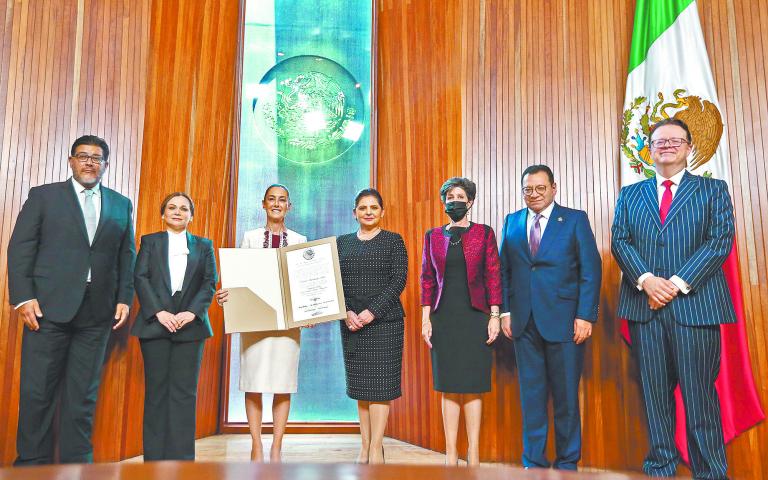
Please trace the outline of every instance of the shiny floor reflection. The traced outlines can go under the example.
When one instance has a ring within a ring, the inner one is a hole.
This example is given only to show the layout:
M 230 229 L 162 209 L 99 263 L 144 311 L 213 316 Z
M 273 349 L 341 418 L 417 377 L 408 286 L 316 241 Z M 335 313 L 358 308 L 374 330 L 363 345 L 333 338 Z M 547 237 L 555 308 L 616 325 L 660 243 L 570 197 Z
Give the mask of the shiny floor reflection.
M 284 436 L 283 445 L 283 461 L 287 463 L 346 463 L 355 462 L 359 449 L 359 434 L 292 434 Z M 212 461 L 246 461 L 250 460 L 251 436 L 243 434 L 214 435 L 196 441 L 196 462 Z M 441 465 L 445 462 L 443 454 L 389 438 L 384 439 L 386 463 L 409 464 L 424 464 Z M 263 435 L 263 447 L 268 458 L 272 440 L 272 435 Z M 141 462 L 144 458 L 140 456 L 125 460 L 125 462 Z

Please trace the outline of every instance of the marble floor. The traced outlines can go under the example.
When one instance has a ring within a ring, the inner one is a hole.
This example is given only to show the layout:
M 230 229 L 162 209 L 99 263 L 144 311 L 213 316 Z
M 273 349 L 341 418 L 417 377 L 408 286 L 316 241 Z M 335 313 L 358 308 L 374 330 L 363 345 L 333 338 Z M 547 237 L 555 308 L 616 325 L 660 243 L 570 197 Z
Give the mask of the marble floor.
M 292 434 L 285 436 L 283 443 L 283 463 L 318 463 L 322 464 L 345 463 L 354 463 L 359 450 L 359 434 Z M 246 462 L 250 459 L 251 437 L 246 434 L 222 434 L 196 440 L 196 462 Z M 444 465 L 443 454 L 390 438 L 385 438 L 384 442 L 386 463 L 408 465 Z M 580 467 L 581 473 L 614 473 L 620 476 L 616 478 L 628 478 L 623 475 L 637 475 L 637 472 L 631 473 L 613 472 L 589 467 Z M 263 435 L 264 452 L 268 458 L 272 440 L 272 435 Z M 122 463 L 142 462 L 143 456 L 137 456 L 123 461 Z M 492 463 L 484 463 L 480 466 L 501 466 L 502 464 Z M 519 465 L 504 464 L 506 466 L 519 467 Z M 465 465 L 464 461 L 460 459 L 460 465 Z M 691 477 L 684 476 L 680 479 Z
M 346 463 L 355 462 L 359 449 L 359 434 L 294 434 L 285 436 L 283 442 L 283 461 L 289 463 Z M 250 459 L 251 440 L 248 434 L 227 434 L 208 437 L 196 441 L 196 461 L 246 461 Z M 389 438 L 384 440 L 386 463 L 440 465 L 444 464 L 444 455 L 436 452 Z M 267 458 L 271 445 L 271 435 L 264 435 L 263 444 Z M 125 460 L 125 462 L 141 462 L 144 458 L 140 456 Z

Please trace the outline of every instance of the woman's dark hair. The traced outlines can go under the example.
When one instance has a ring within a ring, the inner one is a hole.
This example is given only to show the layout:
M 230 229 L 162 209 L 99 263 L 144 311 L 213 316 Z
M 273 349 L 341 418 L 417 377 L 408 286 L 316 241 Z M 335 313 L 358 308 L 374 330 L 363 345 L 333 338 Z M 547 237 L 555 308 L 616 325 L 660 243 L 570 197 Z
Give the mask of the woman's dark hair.
M 189 202 L 190 210 L 190 216 L 194 218 L 194 202 L 188 194 L 184 192 L 173 192 L 165 197 L 161 205 L 160 212 L 162 217 L 164 213 L 168 203 L 175 197 L 184 197 Z
M 469 202 L 475 200 L 477 188 L 475 183 L 467 178 L 461 177 L 451 177 L 443 183 L 440 189 L 440 197 L 442 202 L 445 203 L 448 192 L 452 189 L 458 187 L 463 189 L 467 196 Z
M 277 183 L 276 183 L 269 185 L 265 191 L 264 194 L 263 200 L 266 200 L 267 195 L 270 189 L 277 187 L 285 190 L 287 194 L 288 199 L 290 200 L 290 194 L 289 190 L 285 185 Z
M 362 198 L 369 196 L 376 198 L 379 205 L 382 210 L 384 209 L 384 204 L 383 199 L 380 193 L 376 189 L 372 188 L 365 188 L 367 189 L 360 190 L 357 194 L 355 198 L 355 208 L 357 207 Z

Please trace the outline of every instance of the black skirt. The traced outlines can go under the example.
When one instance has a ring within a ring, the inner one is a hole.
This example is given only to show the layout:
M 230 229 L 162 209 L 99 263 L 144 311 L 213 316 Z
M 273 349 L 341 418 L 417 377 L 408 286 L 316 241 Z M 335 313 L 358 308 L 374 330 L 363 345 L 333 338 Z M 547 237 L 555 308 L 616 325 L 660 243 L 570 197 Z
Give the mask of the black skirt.
M 431 314 L 432 331 L 431 350 L 433 380 L 434 390 L 446 393 L 483 393 L 491 390 L 492 347 L 486 344 L 488 337 L 487 329 L 489 318 L 488 314 L 474 308 L 471 304 L 465 260 L 461 243 L 449 245 L 446 257 L 444 283 L 440 303 L 437 310 Z
M 348 396 L 353 399 L 365 401 L 388 401 L 401 397 L 401 377 L 404 336 L 404 320 L 401 318 L 393 320 L 374 321 L 355 332 L 350 332 L 343 320 L 339 322 L 341 333 Z

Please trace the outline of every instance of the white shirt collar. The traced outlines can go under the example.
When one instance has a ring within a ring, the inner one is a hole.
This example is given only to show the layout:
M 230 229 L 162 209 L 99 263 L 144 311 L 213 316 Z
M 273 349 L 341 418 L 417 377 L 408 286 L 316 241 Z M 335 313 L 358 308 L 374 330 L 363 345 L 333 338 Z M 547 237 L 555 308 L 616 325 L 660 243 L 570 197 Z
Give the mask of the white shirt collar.
M 669 178 L 665 178 L 657 173 L 656 177 L 657 189 L 662 187 L 662 183 L 667 180 L 671 180 L 675 186 L 679 186 L 682 179 L 686 172 L 686 169 L 681 170 L 681 171 Z
M 71 181 L 74 188 L 77 194 L 81 193 L 85 190 L 87 190 L 87 188 L 81 184 L 73 177 L 71 177 Z M 100 194 L 100 182 L 91 188 L 95 195 L 99 196 Z
M 186 230 L 177 233 L 169 229 L 168 228 L 167 232 L 169 239 L 169 255 L 188 255 L 189 253 L 187 242 Z
M 555 205 L 554 201 L 541 212 L 541 216 L 546 219 L 549 219 L 551 215 Z M 535 212 L 529 208 L 528 209 L 528 217 L 531 218 L 536 216 Z

